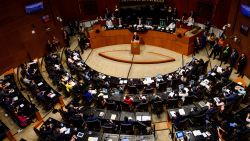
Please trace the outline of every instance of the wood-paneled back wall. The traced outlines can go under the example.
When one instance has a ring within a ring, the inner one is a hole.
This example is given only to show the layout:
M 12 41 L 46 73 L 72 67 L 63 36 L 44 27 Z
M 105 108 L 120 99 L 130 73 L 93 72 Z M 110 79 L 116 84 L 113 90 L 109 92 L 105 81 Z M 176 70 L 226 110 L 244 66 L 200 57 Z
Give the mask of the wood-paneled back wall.
M 24 11 L 25 4 L 34 2 L 39 0 L 17 0 L 19 1 L 11 0 L 8 1 L 4 0 L 0 0 L 0 50 L 1 48 L 0 55 L 1 56 L 0 63 L 0 74 L 9 68 L 18 66 L 19 64 L 34 58 L 43 56 L 46 52 L 46 43 L 48 39 L 55 35 L 62 41 L 62 32 L 60 29 L 60 24 L 56 19 L 57 15 L 62 18 L 64 24 L 74 20 L 85 20 L 94 19 L 98 16 L 103 15 L 106 7 L 112 11 L 117 4 L 119 7 L 119 0 L 47 0 L 40 0 L 44 2 L 45 8 L 43 11 L 31 15 L 27 15 Z M 202 11 L 206 13 L 210 10 L 202 10 L 204 5 L 209 5 L 211 10 L 211 3 L 213 5 L 210 17 L 213 24 L 220 28 L 227 23 L 235 23 L 232 33 L 239 34 L 239 28 L 240 24 L 245 23 L 249 24 L 249 19 L 241 15 L 237 4 L 238 0 L 181 0 L 175 1 L 169 0 L 165 0 L 166 5 L 170 5 L 177 8 L 179 17 L 186 13 L 188 14 L 191 11 L 198 12 Z M 241 35 L 241 44 L 239 50 L 248 54 L 247 49 L 248 49 L 247 44 L 249 44 L 249 38 Z M 48 24 L 44 24 L 41 20 L 41 16 L 42 16 L 47 14 L 50 16 L 51 20 Z M 205 22 L 207 19 L 197 13 L 198 17 L 197 18 L 198 22 Z M 31 34 L 32 24 L 35 25 L 36 34 Z M 44 30 L 47 26 L 53 29 L 50 33 Z M 250 67 L 247 67 L 247 73 L 250 77 Z
M 10 68 L 15 67 L 24 62 L 39 57 L 43 56 L 46 52 L 46 46 L 47 40 L 55 36 L 62 42 L 62 34 L 59 28 L 60 23 L 57 23 L 57 21 L 53 20 L 53 12 L 49 7 L 49 0 L 44 0 L 44 10 L 33 14 L 29 15 L 25 13 L 25 5 L 31 3 L 38 1 L 26 0 L 0 0 L 0 58 L 0 74 L 1 74 Z M 45 15 L 49 15 L 50 20 L 47 24 L 43 23 L 41 17 Z M 33 24 L 36 33 L 34 34 L 31 33 L 32 29 Z M 45 29 L 49 27 L 52 30 L 48 33 Z

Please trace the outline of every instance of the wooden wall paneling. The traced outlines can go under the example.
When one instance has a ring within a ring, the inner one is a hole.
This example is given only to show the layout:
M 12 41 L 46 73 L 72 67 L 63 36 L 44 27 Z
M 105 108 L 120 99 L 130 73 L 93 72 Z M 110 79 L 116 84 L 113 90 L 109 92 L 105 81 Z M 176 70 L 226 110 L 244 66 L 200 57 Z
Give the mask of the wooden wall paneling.
M 48 14 L 52 19 L 52 14 L 48 7 L 48 0 L 44 0 L 44 8 L 42 11 L 28 15 L 26 14 L 24 9 L 25 5 L 29 3 L 34 1 L 23 0 L 15 1 L 8 1 L 0 0 L 0 12 L 2 13 L 0 16 L 0 29 L 1 33 L 0 44 L 1 44 L 0 49 L 1 54 L 0 65 L 0 69 L 1 67 L 0 74 L 11 67 L 15 67 L 19 65 L 24 62 L 34 58 L 42 57 L 47 50 L 45 45 L 48 39 L 55 35 L 56 35 L 59 39 L 62 44 L 62 33 L 58 27 L 54 25 L 53 18 L 48 24 L 44 24 L 41 17 Z M 50 27 L 54 35 L 49 35 L 45 29 L 46 27 Z M 30 33 L 34 24 L 36 33 L 34 34 Z

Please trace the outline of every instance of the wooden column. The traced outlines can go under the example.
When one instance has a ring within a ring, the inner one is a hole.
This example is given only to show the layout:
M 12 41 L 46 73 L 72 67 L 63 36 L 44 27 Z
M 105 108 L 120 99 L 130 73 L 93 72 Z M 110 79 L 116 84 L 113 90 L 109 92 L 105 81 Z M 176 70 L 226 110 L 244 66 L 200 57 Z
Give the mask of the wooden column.
M 63 107 L 65 106 L 63 99 L 63 96 L 60 96 L 59 98 L 59 102 L 62 108 Z
M 16 140 L 10 131 L 7 131 L 6 134 L 7 138 L 11 141 L 16 141 Z
M 39 111 L 38 111 L 34 114 L 36 114 L 36 117 L 38 121 L 42 121 L 43 119 Z

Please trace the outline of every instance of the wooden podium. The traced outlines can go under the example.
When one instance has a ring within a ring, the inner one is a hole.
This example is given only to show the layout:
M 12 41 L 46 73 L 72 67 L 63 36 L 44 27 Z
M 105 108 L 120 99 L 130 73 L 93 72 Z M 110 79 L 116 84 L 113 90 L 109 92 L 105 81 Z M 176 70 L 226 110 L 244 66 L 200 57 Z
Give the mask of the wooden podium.
M 131 41 L 131 53 L 135 55 L 139 55 L 140 53 L 140 45 L 139 41 Z

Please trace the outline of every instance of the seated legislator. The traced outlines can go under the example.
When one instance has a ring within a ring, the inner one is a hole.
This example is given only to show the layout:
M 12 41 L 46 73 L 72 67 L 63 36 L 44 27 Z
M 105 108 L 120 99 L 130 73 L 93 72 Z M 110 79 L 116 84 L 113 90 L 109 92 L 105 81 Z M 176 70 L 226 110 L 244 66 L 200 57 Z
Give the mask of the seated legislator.
M 133 99 L 128 95 L 127 94 L 124 98 L 123 102 L 127 103 L 130 107 L 131 106 L 133 105 Z
M 169 24 L 166 28 L 167 31 L 171 32 L 175 32 L 176 24 L 173 22 Z
M 191 11 L 191 13 L 187 20 L 184 21 L 185 25 L 186 23 L 188 27 L 189 25 L 189 27 L 194 25 L 194 21 L 193 14 Z
M 133 39 L 132 37 L 132 42 L 139 42 L 140 38 L 138 34 L 136 33 L 138 32 L 134 32 Z
M 106 20 L 106 27 L 107 29 L 111 29 L 115 27 L 114 26 L 113 23 L 111 19 L 107 19 L 109 20 Z

